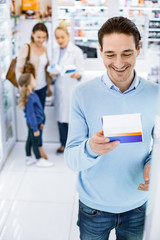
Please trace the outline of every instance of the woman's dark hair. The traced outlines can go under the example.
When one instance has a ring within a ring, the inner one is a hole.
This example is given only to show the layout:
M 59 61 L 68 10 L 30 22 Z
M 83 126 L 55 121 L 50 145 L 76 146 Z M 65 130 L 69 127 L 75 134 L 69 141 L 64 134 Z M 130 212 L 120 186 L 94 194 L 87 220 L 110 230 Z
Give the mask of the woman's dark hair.
M 132 35 L 134 37 L 136 49 L 138 48 L 139 44 L 139 42 L 141 39 L 140 33 L 138 29 L 134 23 L 130 20 L 127 18 L 123 17 L 119 16 L 121 17 L 114 17 L 107 20 L 102 26 L 99 30 L 98 33 L 98 40 L 101 47 L 103 50 L 103 39 L 104 35 L 115 33 L 120 33 L 128 35 Z
M 47 41 L 49 37 L 47 28 L 44 23 L 38 23 L 33 27 L 32 32 L 33 33 L 37 32 L 35 31 L 40 31 L 45 32 L 47 36 Z M 34 39 L 32 35 L 31 37 L 31 41 L 34 42 Z

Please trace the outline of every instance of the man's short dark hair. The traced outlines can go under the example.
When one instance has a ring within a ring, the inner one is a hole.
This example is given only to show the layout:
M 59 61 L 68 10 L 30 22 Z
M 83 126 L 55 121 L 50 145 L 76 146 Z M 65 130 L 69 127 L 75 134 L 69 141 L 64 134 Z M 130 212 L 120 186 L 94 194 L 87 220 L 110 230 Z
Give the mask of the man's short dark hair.
M 101 47 L 103 50 L 103 39 L 104 35 L 115 33 L 130 35 L 131 35 L 134 37 L 136 49 L 138 48 L 139 44 L 139 42 L 141 39 L 140 33 L 138 29 L 134 23 L 130 20 L 127 18 L 123 17 L 119 16 L 121 17 L 114 17 L 107 20 L 102 26 L 99 30 L 98 33 L 98 40 Z

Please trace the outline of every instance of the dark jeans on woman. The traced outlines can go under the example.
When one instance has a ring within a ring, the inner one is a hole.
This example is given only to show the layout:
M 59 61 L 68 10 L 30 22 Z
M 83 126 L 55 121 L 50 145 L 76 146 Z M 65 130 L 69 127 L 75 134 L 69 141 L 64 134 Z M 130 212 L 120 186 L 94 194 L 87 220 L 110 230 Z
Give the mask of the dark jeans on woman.
M 40 159 L 41 158 L 39 150 L 39 144 L 40 136 L 36 137 L 35 138 L 33 130 L 29 127 L 28 128 L 28 135 L 26 143 L 26 156 L 29 156 L 27 157 L 31 156 L 31 149 L 33 146 L 33 151 L 36 159 Z
M 60 139 L 61 146 L 65 146 L 66 144 L 68 132 L 68 123 L 64 123 L 58 122 L 58 127 L 59 131 Z
M 42 105 L 44 111 L 46 97 L 47 91 L 47 86 L 44 87 L 44 88 L 37 90 L 35 90 L 35 92 L 38 96 Z M 42 136 L 42 130 L 40 130 L 40 135 L 39 140 L 40 138 L 39 142 L 39 146 L 42 146 L 43 145 Z M 44 115 L 45 117 L 45 114 Z
M 118 240 L 142 240 L 143 238 L 143 234 L 145 218 L 146 204 L 146 203 L 141 206 L 137 208 L 123 213 L 117 214 L 102 211 L 91 208 L 87 206 L 80 201 L 79 202 L 79 212 L 77 225 L 79 226 L 80 232 L 80 239 L 83 240 L 108 240 L 109 238 L 110 231 L 115 228 L 116 238 Z

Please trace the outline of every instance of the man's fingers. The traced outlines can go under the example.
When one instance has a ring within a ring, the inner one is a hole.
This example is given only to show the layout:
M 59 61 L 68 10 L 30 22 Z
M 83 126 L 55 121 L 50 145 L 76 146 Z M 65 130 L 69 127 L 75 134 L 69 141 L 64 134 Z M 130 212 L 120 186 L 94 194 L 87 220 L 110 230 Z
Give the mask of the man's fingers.
M 100 129 L 97 133 L 98 136 L 104 136 L 103 129 Z
M 100 155 L 104 155 L 108 153 L 118 146 L 120 142 L 118 141 L 116 141 L 110 142 L 110 139 L 106 137 L 104 137 L 103 130 L 104 129 L 100 129 L 97 133 L 92 136 L 89 143 L 90 143 L 90 146 L 93 151 L 94 152 Z
M 145 167 L 143 173 L 144 179 L 145 181 L 149 181 L 150 173 L 150 171 L 151 163 L 148 163 Z
M 107 142 L 109 142 L 109 138 L 104 137 L 103 130 L 104 129 L 100 129 L 93 137 L 93 141 L 98 144 L 102 144 L 101 143 L 103 144 Z
M 141 184 L 138 186 L 138 190 L 144 191 L 148 191 L 149 187 L 149 184 L 144 183 L 146 184 Z
M 104 154 L 108 153 L 113 150 L 118 146 L 120 142 L 118 141 L 115 141 L 106 143 L 103 144 L 95 143 L 95 148 L 96 152 L 100 155 L 106 155 Z

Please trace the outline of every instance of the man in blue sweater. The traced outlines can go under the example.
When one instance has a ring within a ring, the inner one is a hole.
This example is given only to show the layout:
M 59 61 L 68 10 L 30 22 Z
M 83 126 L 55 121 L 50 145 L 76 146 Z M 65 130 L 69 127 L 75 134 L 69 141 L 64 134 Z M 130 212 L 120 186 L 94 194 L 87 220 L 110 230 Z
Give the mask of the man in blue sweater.
M 70 117 L 69 132 L 65 154 L 65 159 L 68 167 L 75 171 L 79 171 L 77 187 L 79 195 L 79 209 L 78 224 L 80 231 L 80 239 L 85 240 L 107 240 L 111 230 L 115 228 L 117 240 L 142 240 L 143 234 L 146 205 L 148 194 L 151 155 L 150 148 L 154 125 L 158 94 L 158 86 L 138 76 L 134 69 L 136 59 L 140 52 L 141 42 L 140 34 L 134 23 L 128 19 L 123 17 L 114 17 L 105 22 L 98 32 L 98 36 L 101 55 L 105 66 L 107 70 L 103 76 L 84 83 L 75 89 L 72 98 Z M 121 143 L 118 141 L 111 141 L 103 134 L 101 118 L 106 115 L 134 114 L 135 113 L 141 114 L 143 138 L 143 142 Z

